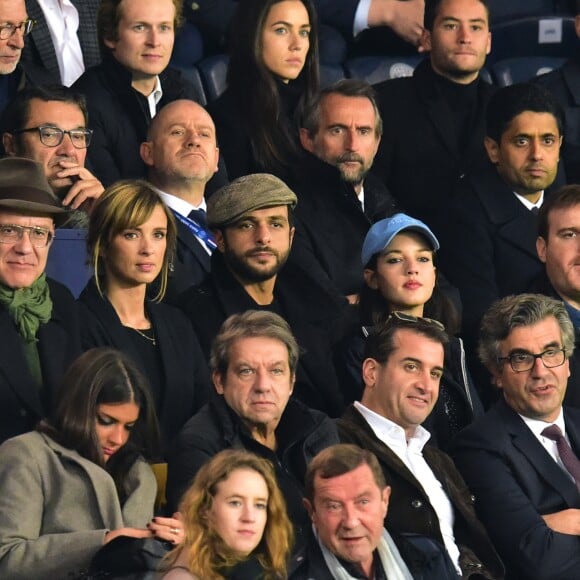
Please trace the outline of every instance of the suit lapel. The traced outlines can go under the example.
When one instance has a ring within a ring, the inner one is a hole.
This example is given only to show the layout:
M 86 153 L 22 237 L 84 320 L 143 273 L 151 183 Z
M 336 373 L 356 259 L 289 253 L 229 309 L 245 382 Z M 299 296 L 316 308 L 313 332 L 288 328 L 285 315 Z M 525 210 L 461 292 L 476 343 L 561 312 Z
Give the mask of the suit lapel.
M 210 272 L 210 256 L 201 245 L 201 242 L 191 233 L 187 227 L 178 220 L 175 220 L 177 225 L 178 235 L 178 241 L 181 242 L 183 248 L 187 250 L 200 264 L 206 272 Z
M 49 71 L 59 77 L 60 73 L 56 56 L 55 49 L 53 45 L 51 35 L 42 9 L 36 1 L 27 1 L 26 6 L 28 17 L 36 21 L 36 23 L 30 34 L 35 44 L 40 58 L 44 67 Z

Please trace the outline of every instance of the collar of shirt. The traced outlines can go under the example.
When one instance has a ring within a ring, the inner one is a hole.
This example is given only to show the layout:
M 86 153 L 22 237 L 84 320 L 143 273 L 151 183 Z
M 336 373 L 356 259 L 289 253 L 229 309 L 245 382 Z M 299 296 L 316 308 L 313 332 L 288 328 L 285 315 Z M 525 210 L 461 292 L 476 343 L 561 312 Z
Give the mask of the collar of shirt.
M 158 190 L 157 190 L 164 203 L 169 207 L 186 218 L 192 210 L 200 210 L 207 211 L 207 207 L 205 199 L 203 199 L 200 205 L 196 207 L 188 202 L 171 194 Z
M 539 209 L 542 205 L 544 200 L 544 191 L 542 191 L 539 199 L 536 203 L 532 203 L 525 197 L 515 192 L 513 193 L 516 197 L 528 210 L 532 210 L 534 207 Z
M 563 413 L 563 409 L 561 406 L 559 414 L 555 421 L 551 422 L 530 418 L 522 415 L 519 415 L 538 440 L 543 441 L 541 440 L 548 441 L 551 445 L 556 443 L 549 439 L 541 435 L 543 429 L 553 424 L 557 425 L 561 429 L 562 433 L 566 433 Z
M 377 437 L 399 455 L 399 451 L 404 454 L 409 451 L 421 453 L 424 446 L 431 437 L 430 433 L 420 425 L 416 429 L 412 437 L 407 440 L 405 431 L 401 426 L 386 418 L 376 413 L 359 402 L 355 402 L 354 406 L 361 414 L 365 419 Z
M 157 105 L 160 101 L 162 99 L 163 93 L 160 81 L 159 76 L 156 76 L 156 82 L 155 86 L 153 90 L 147 97 L 151 118 L 155 117 L 157 108 Z

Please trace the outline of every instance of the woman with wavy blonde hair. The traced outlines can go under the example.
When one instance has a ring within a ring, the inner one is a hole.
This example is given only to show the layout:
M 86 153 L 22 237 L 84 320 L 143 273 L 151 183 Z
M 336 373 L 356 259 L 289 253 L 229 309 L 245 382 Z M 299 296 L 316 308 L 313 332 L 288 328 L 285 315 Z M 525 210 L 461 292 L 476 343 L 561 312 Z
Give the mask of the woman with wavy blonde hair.
M 287 562 L 293 542 L 293 529 L 286 512 L 285 502 L 277 484 L 273 467 L 269 461 L 243 450 L 226 450 L 219 453 L 201 468 L 181 502 L 180 511 L 184 521 L 185 539 L 181 547 L 169 555 L 170 566 L 163 580 L 224 580 L 237 579 L 275 580 L 287 577 Z

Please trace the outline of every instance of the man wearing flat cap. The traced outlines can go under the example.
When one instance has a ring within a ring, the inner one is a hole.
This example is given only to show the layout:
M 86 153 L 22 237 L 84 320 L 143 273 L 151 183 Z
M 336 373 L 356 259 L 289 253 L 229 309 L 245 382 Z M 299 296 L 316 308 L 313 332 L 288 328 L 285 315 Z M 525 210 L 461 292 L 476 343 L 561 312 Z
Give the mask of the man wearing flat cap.
M 295 264 L 287 263 L 294 233 L 292 210 L 296 204 L 296 196 L 280 179 L 268 174 L 255 174 L 238 178 L 209 197 L 207 218 L 218 248 L 211 257 L 211 272 L 201 285 L 190 288 L 180 297 L 179 304 L 191 320 L 206 356 L 209 357 L 211 344 L 224 320 L 230 315 L 252 309 L 272 311 L 282 316 L 289 324 L 303 352 L 298 365 L 294 396 L 309 406 L 323 411 L 331 416 L 339 416 L 344 406 L 332 360 L 332 343 L 341 337 L 346 305 L 338 296 L 331 296 Z
M 54 238 L 56 226 L 66 219 L 68 213 L 53 194 L 40 164 L 28 159 L 12 157 L 0 160 L 0 333 L 2 340 L 0 351 L 0 442 L 34 428 L 35 424 L 49 413 L 55 402 L 56 389 L 69 364 L 81 352 L 79 331 L 74 298 L 65 287 L 54 281 L 47 279 L 44 272 L 51 243 Z

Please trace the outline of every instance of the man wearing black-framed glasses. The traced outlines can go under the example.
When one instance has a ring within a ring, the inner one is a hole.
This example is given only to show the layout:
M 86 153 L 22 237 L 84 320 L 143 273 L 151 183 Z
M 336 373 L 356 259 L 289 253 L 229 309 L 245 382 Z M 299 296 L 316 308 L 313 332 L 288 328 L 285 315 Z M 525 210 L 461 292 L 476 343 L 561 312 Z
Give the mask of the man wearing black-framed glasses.
M 479 345 L 480 358 L 492 375 L 503 396 L 487 414 L 459 433 L 453 454 L 457 465 L 477 499 L 476 508 L 506 566 L 509 578 L 562 580 L 576 577 L 580 564 L 580 417 L 580 410 L 562 405 L 570 377 L 569 360 L 574 348 L 574 328 L 564 304 L 560 300 L 537 294 L 522 294 L 504 298 L 493 304 L 483 317 Z
M 88 126 L 88 116 L 83 96 L 66 87 L 27 87 L 8 105 L 3 117 L 2 140 L 5 151 L 9 156 L 25 157 L 39 162 L 43 165 L 46 176 L 56 196 L 60 198 L 64 205 L 79 211 L 74 212 L 66 226 L 70 227 L 85 228 L 88 224 L 87 214 L 91 211 L 93 203 L 102 193 L 104 189 L 100 181 L 85 167 L 87 151 L 92 139 L 92 131 Z

